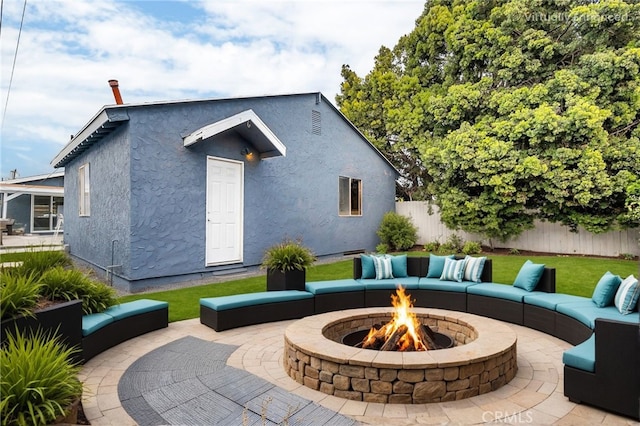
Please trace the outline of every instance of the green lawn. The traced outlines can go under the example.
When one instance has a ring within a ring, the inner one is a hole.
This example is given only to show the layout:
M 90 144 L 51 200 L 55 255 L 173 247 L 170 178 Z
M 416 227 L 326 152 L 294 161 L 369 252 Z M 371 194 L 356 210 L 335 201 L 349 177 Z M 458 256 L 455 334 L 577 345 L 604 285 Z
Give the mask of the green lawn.
M 584 257 L 544 256 L 488 255 L 493 261 L 493 281 L 511 285 L 522 265 L 528 258 L 537 263 L 544 263 L 546 266 L 556 268 L 557 292 L 590 297 L 600 277 L 608 270 L 624 278 L 631 274 L 638 275 L 638 262 L 625 260 Z M 166 291 L 125 296 L 120 298 L 121 302 L 147 298 L 169 302 L 169 322 L 199 317 L 199 298 L 266 291 L 266 277 L 263 275 L 255 277 L 226 282 Z M 352 259 L 314 266 L 307 271 L 307 281 L 315 281 L 352 278 Z M 426 255 L 426 253 L 413 252 L 409 255 Z

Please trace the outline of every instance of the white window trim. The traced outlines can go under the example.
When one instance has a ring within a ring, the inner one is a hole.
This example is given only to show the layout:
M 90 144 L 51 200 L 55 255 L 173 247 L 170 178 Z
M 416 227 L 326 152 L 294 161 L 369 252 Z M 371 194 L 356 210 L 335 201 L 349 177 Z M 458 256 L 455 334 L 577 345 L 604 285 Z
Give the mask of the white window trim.
M 363 217 L 363 207 L 362 203 L 363 195 L 363 183 L 362 179 L 355 178 L 339 175 L 338 194 L 339 192 L 338 201 L 338 215 L 341 217 Z M 349 213 L 345 214 L 341 213 L 340 208 L 340 178 L 349 179 L 349 192 L 348 196 L 349 204 Z M 360 214 L 352 214 L 351 197 L 351 186 L 353 180 L 359 181 L 359 192 L 358 196 L 359 198 Z
M 90 216 L 90 174 L 89 163 L 85 163 L 79 167 L 78 171 L 79 183 L 79 216 L 84 217 Z

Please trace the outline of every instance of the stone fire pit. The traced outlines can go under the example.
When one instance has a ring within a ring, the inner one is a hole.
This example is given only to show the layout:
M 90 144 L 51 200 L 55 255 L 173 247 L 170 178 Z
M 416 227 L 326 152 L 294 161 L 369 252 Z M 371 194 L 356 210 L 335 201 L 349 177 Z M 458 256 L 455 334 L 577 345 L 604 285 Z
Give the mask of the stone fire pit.
M 290 325 L 285 331 L 284 368 L 290 377 L 309 388 L 342 398 L 370 402 L 410 404 L 458 400 L 489 392 L 499 388 L 515 377 L 517 371 L 516 334 L 507 326 L 495 320 L 466 313 L 422 308 L 412 308 L 420 321 L 437 331 L 448 334 L 455 339 L 457 345 L 453 348 L 418 352 L 383 352 L 352 347 L 341 343 L 343 336 L 355 331 L 370 329 L 374 324 L 388 321 L 392 317 L 393 308 L 365 308 L 343 311 L 339 311 L 303 318 Z

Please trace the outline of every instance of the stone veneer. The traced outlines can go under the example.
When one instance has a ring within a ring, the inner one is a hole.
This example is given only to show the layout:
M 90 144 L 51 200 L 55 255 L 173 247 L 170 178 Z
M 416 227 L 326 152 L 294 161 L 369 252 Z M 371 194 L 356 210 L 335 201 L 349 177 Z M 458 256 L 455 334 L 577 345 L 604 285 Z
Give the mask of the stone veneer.
M 391 318 L 392 308 L 365 308 L 345 311 L 340 311 L 307 317 L 293 323 L 285 330 L 284 369 L 290 377 L 309 388 L 334 396 L 348 399 L 369 402 L 411 404 L 458 400 L 486 393 L 499 388 L 515 377 L 517 371 L 516 334 L 507 326 L 495 320 L 466 313 L 414 307 L 414 312 L 421 321 L 438 331 L 454 337 L 456 344 L 454 348 L 422 352 L 385 352 L 351 347 L 340 343 L 342 336 L 351 332 L 371 328 L 372 324 L 386 322 Z

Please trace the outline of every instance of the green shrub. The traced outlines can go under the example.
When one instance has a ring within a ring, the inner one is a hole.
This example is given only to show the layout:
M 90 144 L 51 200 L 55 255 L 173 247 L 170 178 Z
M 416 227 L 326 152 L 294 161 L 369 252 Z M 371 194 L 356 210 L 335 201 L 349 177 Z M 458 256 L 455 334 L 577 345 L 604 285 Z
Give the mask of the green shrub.
M 41 278 L 42 287 L 41 292 L 42 296 L 51 300 L 68 301 L 77 299 L 82 300 L 84 314 L 88 314 L 101 312 L 111 306 L 117 304 L 117 296 L 114 289 L 102 283 L 93 280 L 80 270 L 74 269 L 67 269 L 59 266 L 46 271 Z
M 23 273 L 34 273 L 38 277 L 48 270 L 58 266 L 67 266 L 71 265 L 70 259 L 66 253 L 62 251 L 47 251 L 32 249 L 24 254 L 21 267 L 16 268 Z
M 393 212 L 387 212 L 384 215 L 377 233 L 382 243 L 386 244 L 395 251 L 400 251 L 410 249 L 416 244 L 417 238 L 417 230 L 409 218 Z
M 383 243 L 379 243 L 376 247 L 376 252 L 380 254 L 384 254 L 388 253 L 389 249 L 389 247 L 387 244 Z
M 303 246 L 300 241 L 294 241 L 286 238 L 284 241 L 268 248 L 265 252 L 262 262 L 261 268 L 283 271 L 298 270 L 304 270 L 311 266 L 315 261 L 316 257 L 311 250 Z
M 426 243 L 424 246 L 424 251 L 431 253 L 437 253 L 439 249 L 440 245 L 440 242 L 438 241 L 431 241 L 433 242 Z
M 520 253 L 518 249 L 516 248 L 512 248 L 509 250 L 509 254 L 512 255 L 519 255 Z
M 0 413 L 2 417 L 2 425 L 39 425 L 50 424 L 58 417 L 66 415 L 64 410 L 82 394 L 82 384 L 77 378 L 80 368 L 70 360 L 76 349 L 68 349 L 61 343 L 58 336 L 52 337 L 40 331 L 27 339 L 19 333 L 8 333 L 6 344 L 0 351 Z
M 0 318 L 5 319 L 20 315 L 31 315 L 38 301 L 41 287 L 34 273 L 30 273 L 26 274 L 14 269 L 4 269 L 0 274 Z
M 480 243 L 479 242 L 471 241 L 467 241 L 464 245 L 462 249 L 462 253 L 466 255 L 478 254 L 482 252 L 482 247 Z
M 456 234 L 451 234 L 447 239 L 445 243 L 440 244 L 437 250 L 437 254 L 454 254 L 463 253 L 464 248 L 465 244 L 464 240 Z

